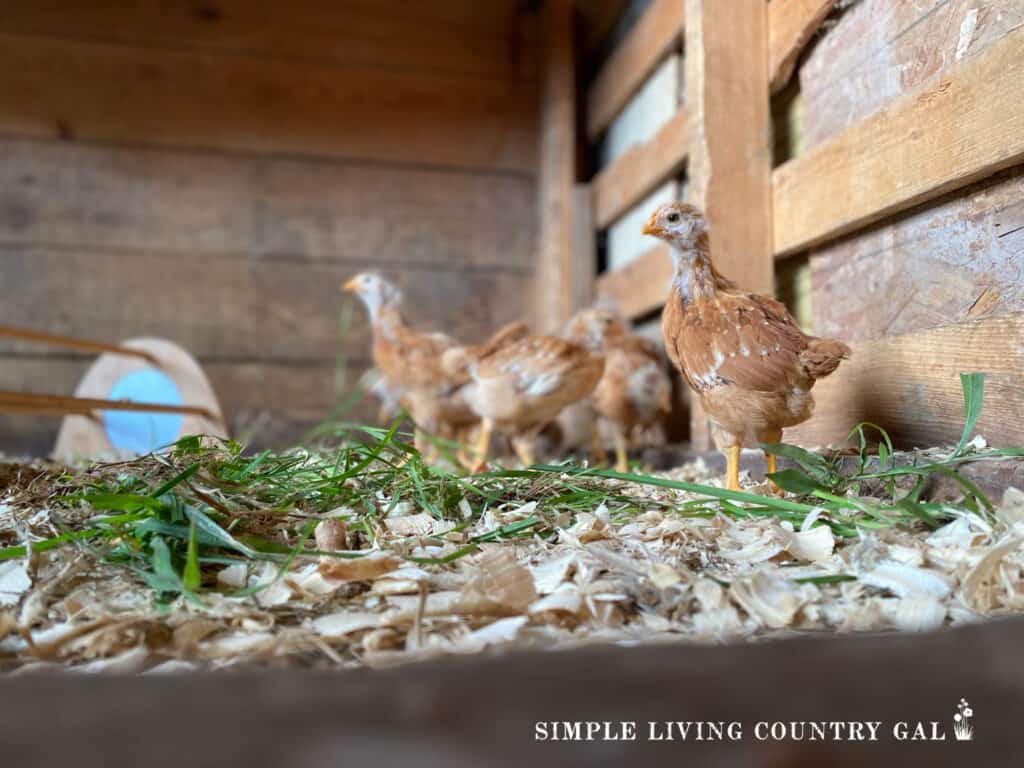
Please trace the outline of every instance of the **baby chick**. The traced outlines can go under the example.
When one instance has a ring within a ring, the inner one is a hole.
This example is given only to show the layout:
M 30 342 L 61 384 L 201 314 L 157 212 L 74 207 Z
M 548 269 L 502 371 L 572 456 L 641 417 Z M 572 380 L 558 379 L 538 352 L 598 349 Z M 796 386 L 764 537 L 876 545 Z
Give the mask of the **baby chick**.
M 463 351 L 445 352 L 444 367 L 452 373 L 462 372 L 469 378 L 463 394 L 471 409 L 482 419 L 476 450 L 478 471 L 486 467 L 487 455 L 493 430 L 498 430 L 511 438 L 514 449 L 524 467 L 534 463 L 533 444 L 538 432 L 556 417 L 563 407 L 589 396 L 599 381 L 604 365 L 603 357 L 580 344 L 550 336 L 529 336 L 495 349 L 484 349 L 468 355 Z
M 740 290 L 735 283 L 718 273 L 711 260 L 707 222 L 699 209 L 684 203 L 670 203 L 656 209 L 642 231 L 663 240 L 670 245 L 675 267 L 670 294 L 663 313 L 663 334 L 668 355 L 699 398 L 712 423 L 715 443 L 727 456 L 727 486 L 739 491 L 739 456 L 743 444 L 780 442 L 783 429 L 805 421 L 813 414 L 814 400 L 810 391 L 816 380 L 832 373 L 851 350 L 840 341 L 806 335 L 783 305 L 774 299 Z M 776 471 L 775 455 L 767 455 L 768 472 Z
M 662 355 L 655 344 L 631 332 L 622 318 L 613 310 L 602 308 L 589 308 L 576 313 L 567 328 L 566 335 L 573 340 L 603 352 L 605 359 L 604 372 L 590 400 L 601 421 L 611 426 L 614 434 L 617 472 L 628 472 L 627 443 L 637 432 L 654 424 L 660 416 L 671 410 L 671 383 L 662 362 Z M 604 455 L 599 430 L 595 429 L 595 444 L 597 454 Z

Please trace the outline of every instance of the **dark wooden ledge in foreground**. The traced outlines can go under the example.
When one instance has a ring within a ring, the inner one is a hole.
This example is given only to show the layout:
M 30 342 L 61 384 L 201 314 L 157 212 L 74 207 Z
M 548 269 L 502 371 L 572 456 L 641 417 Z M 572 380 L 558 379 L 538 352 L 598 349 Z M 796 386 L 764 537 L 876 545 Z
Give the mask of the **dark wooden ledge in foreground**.
M 737 646 L 602 647 L 568 652 L 461 658 L 376 671 L 365 670 L 333 674 L 272 671 L 157 677 L 22 676 L 0 680 L 0 739 L 4 765 L 23 767 L 73 765 L 83 768 L 214 766 L 278 767 L 379 766 L 555 766 L 572 765 L 859 766 L 864 765 L 1019 766 L 1024 752 L 1024 619 L 1014 619 L 926 635 L 882 635 L 828 639 L 802 638 Z M 758 742 L 753 733 L 757 721 L 883 721 L 878 743 Z M 636 721 L 642 737 L 637 742 L 557 743 L 534 741 L 536 721 Z M 646 741 L 648 721 L 741 721 L 743 740 L 673 743 Z M 891 737 L 894 722 L 939 722 L 947 738 L 942 742 L 899 742 Z M 953 740 L 953 716 L 962 697 L 974 710 L 975 740 L 965 744 Z

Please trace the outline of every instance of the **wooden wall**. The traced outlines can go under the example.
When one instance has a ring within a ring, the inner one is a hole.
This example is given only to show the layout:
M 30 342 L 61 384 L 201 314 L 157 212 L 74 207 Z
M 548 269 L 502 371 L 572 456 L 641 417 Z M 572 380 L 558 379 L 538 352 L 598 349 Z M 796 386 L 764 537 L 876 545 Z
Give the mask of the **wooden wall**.
M 856 341 L 910 332 L 1024 308 L 1024 169 L 1017 167 L 928 203 L 812 253 L 813 308 L 816 332 Z M 814 49 L 799 72 L 804 112 L 804 136 L 809 148 L 823 142 L 906 92 L 947 71 L 968 56 L 976 56 L 1024 22 L 1024 5 L 1018 0 L 864 0 L 839 18 Z
M 1024 395 L 1017 340 L 1023 338 L 1024 282 L 1024 166 L 1011 164 L 1009 168 L 810 250 L 814 333 L 842 338 L 862 350 L 863 366 L 854 360 L 820 388 L 819 402 L 842 405 L 862 418 L 883 421 L 904 445 L 954 441 L 963 423 L 957 373 L 963 369 L 989 372 L 989 396 L 980 431 L 996 443 L 1019 443 L 1024 437 L 1018 414 Z M 1018 0 L 862 0 L 841 14 L 813 46 L 798 69 L 802 106 L 803 152 L 819 147 L 916 89 L 934 87 L 940 95 L 947 80 L 1024 25 L 1024 5 Z M 850 426 L 822 413 L 792 436 L 812 444 L 845 431 Z M 972 146 L 997 148 L 1005 140 L 995 120 L 973 126 Z M 945 125 L 922 118 L 917 129 L 940 149 Z M 1018 90 L 995 113 L 1019 121 L 1021 103 Z
M 414 320 L 472 340 L 520 314 L 533 270 L 538 83 L 536 21 L 518 0 L 402 2 L 384 9 L 374 0 L 304 0 L 287 4 L 244 0 L 140 0 L 134 3 L 39 0 L 5 8 L 0 48 L 0 322 L 113 341 L 137 335 L 160 335 L 189 347 L 210 375 L 236 434 L 252 433 L 253 445 L 286 445 L 323 417 L 368 362 L 368 328 L 358 307 L 347 339 L 339 337 L 340 283 L 358 269 L 379 268 L 403 285 Z M 0 346 L 0 389 L 71 393 L 90 359 L 32 345 Z M 0 453 L 47 453 L 57 429 L 55 419 L 0 418 Z M 345 382 L 335 381 L 339 353 L 352 365 Z

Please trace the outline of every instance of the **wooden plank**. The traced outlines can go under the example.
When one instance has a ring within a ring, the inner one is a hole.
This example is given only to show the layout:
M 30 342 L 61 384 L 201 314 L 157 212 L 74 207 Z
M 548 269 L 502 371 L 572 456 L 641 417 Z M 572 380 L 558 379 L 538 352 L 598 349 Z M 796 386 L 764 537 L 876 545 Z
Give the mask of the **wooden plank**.
M 364 261 L 385 267 L 404 263 L 503 267 L 510 270 L 530 270 L 535 252 L 533 180 L 517 175 L 425 169 L 309 159 L 267 158 L 172 149 L 95 146 L 64 142 L 0 139 L 0 242 L 174 253 L 241 254 L 295 259 Z
M 1024 180 L 1024 167 L 1011 169 L 910 212 L 812 252 L 811 264 L 813 332 L 855 342 L 879 337 L 904 334 L 966 320 L 1015 311 L 1024 311 L 1024 281 L 1020 272 L 1024 257 L 1024 202 L 1021 191 Z
M 601 274 L 596 281 L 596 292 L 599 297 L 607 297 L 615 301 L 620 310 L 630 318 L 639 317 L 652 311 L 663 305 L 667 297 L 673 272 L 672 259 L 667 246 L 659 245 L 619 269 Z
M 798 59 L 801 53 L 835 5 L 835 0 L 772 0 L 768 5 L 769 49 L 769 69 L 770 87 L 772 94 L 780 91 L 788 82 Z
M 591 186 L 585 183 L 575 184 L 573 198 L 573 275 L 570 283 L 573 292 L 572 311 L 576 311 L 591 304 L 594 297 L 595 280 L 597 264 L 597 246 L 591 205 L 592 193 Z
M 653 139 L 643 144 L 630 148 L 611 165 L 596 175 L 592 182 L 594 219 L 598 228 L 604 228 L 662 182 L 676 173 L 686 159 L 688 130 L 687 117 L 684 110 L 680 110 L 673 119 L 660 129 Z
M 468 3 L 463 0 L 433 0 L 429 3 L 402 3 L 399 24 L 391 14 L 381 12 L 379 4 L 362 0 L 297 0 L 286 5 L 248 0 L 217 0 L 209 3 L 156 0 L 139 0 L 128 4 L 114 0 L 94 0 L 87 5 L 66 0 L 37 0 L 4 9 L 4 29 L 7 33 L 83 41 L 101 41 L 152 49 L 194 50 L 220 54 L 315 60 L 341 66 L 479 76 L 504 79 L 536 76 L 536 41 L 527 28 L 529 17 L 518 0 L 491 0 L 487 3 Z
M 684 28 L 685 0 L 652 0 L 651 4 L 623 42 L 616 48 L 595 79 L 587 95 L 587 136 L 594 141 L 668 52 L 678 45 Z
M 771 192 L 771 124 L 767 75 L 767 4 L 756 0 L 744 0 L 742 14 L 731 4 L 705 0 L 687 0 L 686 67 L 690 201 L 704 210 L 709 220 L 712 252 L 718 269 L 746 289 L 771 294 L 773 287 Z
M 135 768 L 140 758 L 123 743 L 127 732 L 145 747 L 147 768 L 176 768 L 181 765 L 182 734 L 188 734 L 188 751 L 203 755 L 203 765 L 245 765 L 251 768 L 310 765 L 301 755 L 316 755 L 316 764 L 339 765 L 352 755 L 372 755 L 380 766 L 407 764 L 412 753 L 422 765 L 558 768 L 569 765 L 618 768 L 624 763 L 651 768 L 689 764 L 723 766 L 914 766 L 960 768 L 968 751 L 973 765 L 994 768 L 1019 764 L 1019 713 L 1024 704 L 1024 674 L 1020 662 L 1024 623 L 1019 615 L 927 632 L 884 632 L 822 636 L 822 632 L 760 642 L 709 643 L 597 644 L 556 653 L 540 650 L 439 657 L 386 669 L 339 669 L 344 663 L 306 650 L 260 658 L 229 674 L 9 674 L 0 679 L 0 730 L 9 764 L 25 768 Z M 568 713 L 586 713 L 586 719 L 616 737 L 632 725 L 635 741 L 566 739 Z M 954 742 L 951 716 L 962 694 L 977 712 L 977 739 L 966 745 Z M 828 740 L 759 737 L 780 722 L 789 734 L 811 733 L 807 712 L 827 725 Z M 666 739 L 668 721 L 692 724 L 689 739 Z M 709 712 L 734 737 L 707 737 Z M 148 617 L 137 625 L 159 638 L 167 624 Z M 912 738 L 919 723 L 923 734 L 934 726 L 942 743 Z M 260 702 L 242 717 L 224 717 L 241 702 Z M 481 685 L 502 680 L 501 696 L 481 696 Z M 867 742 L 866 718 L 877 730 L 877 741 Z M 541 730 L 562 738 L 538 740 L 533 736 Z M 355 644 L 336 640 L 339 656 Z M 53 722 L 61 723 L 60 739 L 53 736 Z M 981 661 L 965 663 L 967 651 Z M 153 663 L 165 657 L 154 650 Z
M 116 341 L 128 336 L 155 335 L 178 342 L 200 358 L 288 360 L 334 359 L 340 348 L 365 359 L 370 337 L 364 311 L 338 289 L 341 283 L 366 263 L 310 262 L 225 256 L 211 259 L 204 254 L 180 254 L 172 258 L 158 252 L 141 252 L 129 258 L 124 252 L 0 245 L 0 285 L 19 286 L 16 291 L 5 291 L 0 320 L 60 333 Z M 493 329 L 522 315 L 531 281 L 528 275 L 475 271 L 454 264 L 446 268 L 385 270 L 406 293 L 405 310 L 417 327 L 445 331 L 471 342 L 481 338 Z M 348 306 L 352 322 L 345 340 L 340 337 L 339 316 Z M 37 350 L 18 343 L 1 347 L 33 352 Z
M 1024 444 L 1024 427 L 1019 416 L 1024 412 L 1024 382 L 1020 374 L 1024 367 L 1024 313 L 1013 314 L 953 325 L 937 329 L 855 344 L 851 359 L 843 363 L 835 374 L 815 385 L 816 412 L 810 421 L 785 433 L 784 440 L 807 446 L 831 444 L 843 445 L 850 430 L 861 421 L 875 422 L 887 430 L 898 445 L 906 447 L 954 444 L 963 429 L 964 410 L 959 374 L 966 371 L 987 373 L 984 409 L 976 431 L 997 447 Z
M 544 41 L 540 149 L 541 162 L 538 172 L 539 242 L 537 269 L 537 300 L 536 311 L 539 328 L 549 332 L 558 332 L 572 313 L 574 302 L 574 203 L 576 148 L 576 117 L 575 60 L 573 34 L 573 0 L 552 0 L 546 4 L 544 14 Z
M 773 293 L 772 226 L 771 195 L 772 136 L 768 74 L 768 33 L 767 4 L 758 0 L 746 0 L 740 7 L 712 0 L 686 0 L 685 60 L 688 126 L 690 201 L 705 211 L 709 223 L 712 254 L 718 269 L 746 289 L 767 294 Z M 691 443 L 696 450 L 710 449 L 710 430 L 697 398 L 691 396 Z
M 793 161 L 778 167 L 773 175 L 775 222 L 775 254 L 780 256 L 832 239 L 1024 161 L 1024 91 L 1018 86 L 1024 77 L 1024 27 L 977 55 L 967 58 L 948 74 L 935 79 Z
M 536 89 L 514 81 L 499 84 L 487 79 L 439 77 L 433 73 L 343 69 L 317 62 L 168 50 L 154 51 L 110 44 L 0 35 L 0 90 L 6 95 L 0 108 L 0 134 L 297 155 L 354 158 L 430 166 L 489 169 L 533 174 L 536 166 Z
M 958 66 L 781 167 L 773 175 L 776 255 L 780 256 L 834 238 L 1024 161 L 1024 91 L 1018 86 L 1024 77 L 1024 26 L 976 56 L 965 58 Z
M 955 66 L 964 59 L 978 54 L 1024 23 L 1024 9 L 1019 0 L 863 0 L 847 6 L 826 35 L 821 37 L 800 66 L 800 86 L 805 108 L 803 125 L 807 146 L 813 146 L 833 136 Z

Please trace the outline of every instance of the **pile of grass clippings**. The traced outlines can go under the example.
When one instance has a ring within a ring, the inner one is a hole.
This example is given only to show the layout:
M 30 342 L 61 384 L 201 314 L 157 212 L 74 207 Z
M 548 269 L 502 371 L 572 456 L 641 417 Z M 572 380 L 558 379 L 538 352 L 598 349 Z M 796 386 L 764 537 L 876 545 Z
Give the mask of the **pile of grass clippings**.
M 396 430 L 362 428 L 339 448 L 249 455 L 237 443 L 186 438 L 167 453 L 79 470 L 7 465 L 0 497 L 0 670 L 28 670 L 60 665 L 88 670 L 159 671 L 266 663 L 312 666 L 379 665 L 503 646 L 561 648 L 592 642 L 724 641 L 799 632 L 930 629 L 1024 608 L 1024 494 L 1011 487 L 1002 500 L 992 500 L 957 468 L 968 462 L 1016 459 L 1022 449 L 989 450 L 972 434 L 982 406 L 983 378 L 964 376 L 966 423 L 963 438 L 955 448 L 905 454 L 894 451 L 883 429 L 861 424 L 859 457 L 852 470 L 838 458 L 781 444 L 767 448 L 795 464 L 772 477 L 790 493 L 779 499 L 758 485 L 741 492 L 726 491 L 701 462 L 653 475 L 598 470 L 566 464 L 469 476 L 426 465 Z M 955 501 L 929 501 L 923 489 L 937 475 L 954 479 L 962 491 Z

